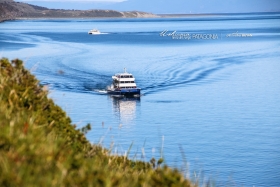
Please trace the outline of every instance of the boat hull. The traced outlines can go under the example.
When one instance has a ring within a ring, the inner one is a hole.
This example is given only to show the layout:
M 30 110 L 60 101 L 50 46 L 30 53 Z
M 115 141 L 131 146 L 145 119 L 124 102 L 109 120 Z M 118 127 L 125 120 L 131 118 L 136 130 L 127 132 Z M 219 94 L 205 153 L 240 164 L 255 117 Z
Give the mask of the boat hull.
M 87 33 L 93 35 L 98 35 L 102 33 L 89 33 L 91 32 Z
M 108 94 L 120 96 L 133 97 L 136 95 L 140 95 L 140 89 L 138 88 L 134 89 L 129 89 L 113 90 L 107 90 L 107 92 Z

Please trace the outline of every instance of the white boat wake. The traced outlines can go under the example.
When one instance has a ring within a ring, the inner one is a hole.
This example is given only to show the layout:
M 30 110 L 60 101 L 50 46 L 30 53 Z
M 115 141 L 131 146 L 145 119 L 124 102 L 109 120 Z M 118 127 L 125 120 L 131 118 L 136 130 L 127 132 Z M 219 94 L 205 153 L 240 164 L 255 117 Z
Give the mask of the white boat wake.
M 107 94 L 107 91 L 105 90 L 100 90 L 94 89 L 96 90 L 92 90 L 100 94 Z

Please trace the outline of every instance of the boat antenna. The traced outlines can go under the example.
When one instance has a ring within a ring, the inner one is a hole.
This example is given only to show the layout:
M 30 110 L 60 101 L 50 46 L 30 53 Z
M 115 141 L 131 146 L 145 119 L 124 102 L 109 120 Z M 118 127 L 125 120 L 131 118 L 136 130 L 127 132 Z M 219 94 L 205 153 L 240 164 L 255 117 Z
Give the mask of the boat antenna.
M 128 73 L 126 71 L 126 68 L 124 68 L 124 73 Z

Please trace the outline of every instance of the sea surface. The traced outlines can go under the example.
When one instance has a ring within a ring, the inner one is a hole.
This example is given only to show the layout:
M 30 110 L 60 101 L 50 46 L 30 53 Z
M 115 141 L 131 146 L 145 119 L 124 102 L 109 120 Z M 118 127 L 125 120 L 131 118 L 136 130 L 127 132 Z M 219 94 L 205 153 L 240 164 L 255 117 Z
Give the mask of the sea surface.
M 66 111 L 74 123 L 80 128 L 89 123 L 93 126 L 86 136 L 90 142 L 100 144 L 110 149 L 113 154 L 128 154 L 131 159 L 149 161 L 153 156 L 158 160 L 161 156 L 169 166 L 178 168 L 184 175 L 193 179 L 198 178 L 202 182 L 209 179 L 219 186 L 270 187 L 280 187 L 280 182 L 280 13 L 269 14 L 234 14 L 209 16 L 171 18 L 127 19 L 49 19 L 9 21 L 0 24 L 0 56 L 12 59 L 19 58 L 25 61 L 25 66 L 45 85 L 49 87 L 51 98 Z M 111 76 L 122 71 L 124 67 L 135 76 L 137 84 L 143 91 L 140 99 L 115 98 L 108 96 L 104 90 L 111 82 Z M 86 32 L 94 28 L 100 29 L 101 35 L 90 35 Z

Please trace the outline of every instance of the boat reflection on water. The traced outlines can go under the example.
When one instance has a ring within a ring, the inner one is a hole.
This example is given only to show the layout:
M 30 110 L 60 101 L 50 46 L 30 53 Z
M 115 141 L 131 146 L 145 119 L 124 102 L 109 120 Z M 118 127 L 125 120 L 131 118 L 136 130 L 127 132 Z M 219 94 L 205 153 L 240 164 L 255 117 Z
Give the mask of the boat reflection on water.
M 135 120 L 136 114 L 136 109 L 137 105 L 139 108 L 140 104 L 140 97 L 133 98 L 119 97 L 109 96 L 109 97 L 113 102 L 113 109 L 115 114 L 119 119 L 121 124 L 125 124 L 130 123 Z

